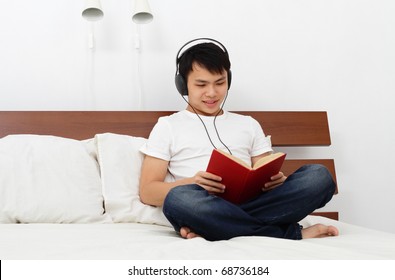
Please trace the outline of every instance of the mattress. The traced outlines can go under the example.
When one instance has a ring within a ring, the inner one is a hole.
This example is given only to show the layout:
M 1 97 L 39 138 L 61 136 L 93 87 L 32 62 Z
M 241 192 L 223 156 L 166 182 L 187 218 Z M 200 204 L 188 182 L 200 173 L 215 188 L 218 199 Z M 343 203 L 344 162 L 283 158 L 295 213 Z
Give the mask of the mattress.
M 0 259 L 5 260 L 29 259 L 64 260 L 197 260 L 238 260 L 243 259 L 252 260 L 372 260 L 395 259 L 395 234 L 377 231 L 317 216 L 308 216 L 302 221 L 302 225 L 306 226 L 317 223 L 331 224 L 339 227 L 340 235 L 335 237 L 308 239 L 298 241 L 264 237 L 237 237 L 229 240 L 212 242 L 199 238 L 188 240 L 183 239 L 169 227 L 151 224 L 132 223 L 100 224 L 0 224 Z

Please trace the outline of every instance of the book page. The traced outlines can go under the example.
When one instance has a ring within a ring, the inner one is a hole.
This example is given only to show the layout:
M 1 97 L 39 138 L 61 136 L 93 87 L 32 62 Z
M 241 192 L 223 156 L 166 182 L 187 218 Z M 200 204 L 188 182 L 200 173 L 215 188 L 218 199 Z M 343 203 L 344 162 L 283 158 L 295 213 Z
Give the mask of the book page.
M 245 162 L 239 158 L 237 158 L 237 157 L 226 152 L 221 150 L 216 150 L 220 153 L 236 162 L 245 167 L 249 169 L 252 169 L 251 166 L 250 166 Z
M 253 167 L 253 169 L 256 169 L 281 156 L 285 154 L 281 152 L 277 152 L 264 157 L 257 161 Z

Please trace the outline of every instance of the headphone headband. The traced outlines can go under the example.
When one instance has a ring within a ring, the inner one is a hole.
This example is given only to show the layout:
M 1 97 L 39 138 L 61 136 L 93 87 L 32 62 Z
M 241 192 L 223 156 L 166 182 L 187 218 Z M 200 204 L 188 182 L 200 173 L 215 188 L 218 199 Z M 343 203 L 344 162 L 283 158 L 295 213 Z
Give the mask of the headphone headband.
M 179 73 L 179 62 L 181 57 L 188 49 L 192 47 L 192 46 L 188 46 L 191 44 L 198 41 L 202 41 L 210 43 L 213 43 L 222 49 L 222 50 L 228 57 L 228 53 L 227 50 L 224 45 L 220 42 L 214 39 L 208 38 L 197 38 L 187 42 L 181 47 L 177 53 L 176 60 L 176 66 L 175 81 L 176 87 L 180 94 L 184 96 L 188 96 L 187 83 L 184 78 Z M 229 70 L 227 74 L 228 74 L 228 88 L 230 87 L 231 81 L 231 71 Z
M 220 42 L 214 39 L 208 38 L 198 38 L 191 40 L 187 42 L 181 47 L 177 53 L 176 59 L 177 69 L 177 74 L 178 72 L 178 65 L 180 57 L 180 53 L 181 55 L 185 52 L 182 52 L 184 48 L 192 43 L 199 41 L 204 41 L 214 43 L 220 47 L 221 47 L 224 52 L 224 53 L 228 54 L 227 50 L 224 45 Z M 190 48 L 189 46 L 187 50 Z

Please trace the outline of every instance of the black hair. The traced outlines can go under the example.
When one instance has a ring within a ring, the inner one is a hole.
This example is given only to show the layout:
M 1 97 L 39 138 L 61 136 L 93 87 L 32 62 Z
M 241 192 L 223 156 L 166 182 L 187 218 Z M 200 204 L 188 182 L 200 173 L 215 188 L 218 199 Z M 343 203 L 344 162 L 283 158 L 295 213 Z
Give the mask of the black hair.
M 201 43 L 191 47 L 184 52 L 178 60 L 179 73 L 184 79 L 186 82 L 190 72 L 193 70 L 193 64 L 196 63 L 200 66 L 206 69 L 210 72 L 219 74 L 225 71 L 229 73 L 231 64 L 229 58 L 228 53 L 216 44 L 209 42 L 205 43 Z

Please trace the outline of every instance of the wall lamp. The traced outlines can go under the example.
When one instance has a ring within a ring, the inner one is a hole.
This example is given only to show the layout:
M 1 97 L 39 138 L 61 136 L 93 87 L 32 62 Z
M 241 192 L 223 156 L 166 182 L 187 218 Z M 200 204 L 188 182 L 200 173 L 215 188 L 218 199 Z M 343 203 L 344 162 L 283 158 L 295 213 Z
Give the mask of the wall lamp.
M 150 6 L 148 2 L 148 0 L 135 0 L 134 15 L 133 13 L 132 20 L 137 24 L 145 24 L 151 22 L 153 19 L 153 15 L 151 11 Z
M 90 21 L 95 21 L 100 20 L 103 16 L 104 14 L 102 10 L 100 0 L 85 0 L 85 5 L 84 9 L 82 13 L 82 17 L 87 20 Z

